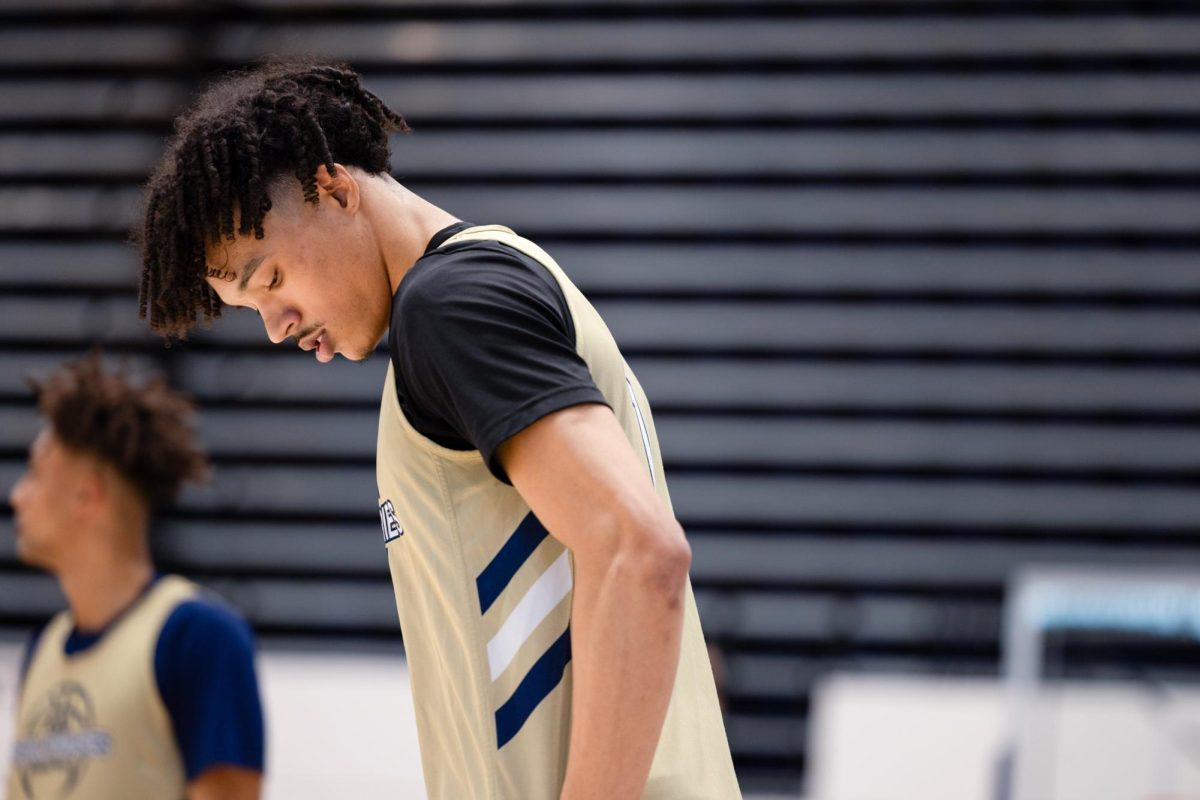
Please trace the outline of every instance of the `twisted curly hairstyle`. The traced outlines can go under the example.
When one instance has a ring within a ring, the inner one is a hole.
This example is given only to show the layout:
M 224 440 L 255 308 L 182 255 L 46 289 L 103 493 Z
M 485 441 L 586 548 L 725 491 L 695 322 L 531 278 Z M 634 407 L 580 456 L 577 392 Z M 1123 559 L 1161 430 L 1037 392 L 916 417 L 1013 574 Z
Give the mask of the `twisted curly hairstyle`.
M 194 407 L 187 397 L 169 387 L 162 375 L 137 384 L 123 371 L 106 370 L 98 352 L 66 365 L 43 382 L 28 380 L 37 398 L 38 408 L 60 442 L 73 451 L 85 453 L 113 466 L 142 496 L 152 510 L 171 504 L 185 481 L 204 481 L 208 475 L 208 461 L 195 442 L 192 426 Z
M 164 155 L 145 187 L 143 220 L 132 236 L 142 255 L 138 315 L 149 320 L 152 331 L 166 337 L 184 338 L 200 317 L 204 322 L 220 316 L 222 302 L 205 281 L 206 246 L 248 234 L 263 238 L 263 221 L 271 206 L 269 192 L 279 179 L 295 178 L 308 202 L 317 203 L 316 170 L 323 165 L 332 174 L 335 162 L 376 174 L 390 170 L 388 138 L 392 132 L 410 132 L 406 121 L 361 85 L 359 76 L 345 65 L 290 60 L 266 62 L 248 70 L 233 73 L 209 87 L 179 119 Z

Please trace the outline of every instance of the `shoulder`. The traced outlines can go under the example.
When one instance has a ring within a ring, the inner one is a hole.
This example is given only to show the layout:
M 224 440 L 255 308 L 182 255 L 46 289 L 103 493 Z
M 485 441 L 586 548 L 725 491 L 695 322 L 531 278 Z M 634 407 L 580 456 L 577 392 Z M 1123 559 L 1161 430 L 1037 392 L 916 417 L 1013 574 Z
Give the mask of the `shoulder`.
M 389 334 L 390 353 L 400 370 L 409 362 L 437 362 L 447 358 L 446 350 L 495 346 L 529 337 L 535 330 L 564 339 L 574 346 L 574 325 L 563 291 L 549 271 L 530 257 L 495 241 L 474 241 L 457 244 L 428 255 L 417 262 L 401 282 L 394 299 Z
M 193 636 L 203 637 L 244 639 L 253 640 L 249 625 L 239 612 L 218 596 L 202 588 L 195 596 L 183 600 L 176 605 L 166 619 L 160 637 Z
M 208 591 L 201 590 L 197 595 L 179 602 L 167 617 L 159 634 L 156 662 L 161 665 L 164 660 L 173 660 L 183 651 L 188 654 L 188 659 L 197 658 L 203 661 L 212 660 L 222 650 L 253 654 L 254 638 L 249 625 L 242 616 L 222 599 Z
M 495 241 L 469 241 L 451 245 L 426 256 L 416 262 L 401 282 L 394 301 L 394 311 L 416 312 L 425 309 L 436 309 L 469 303 L 475 299 L 501 300 L 507 296 L 518 296 L 522 293 L 533 292 L 535 296 L 562 292 L 554 279 L 547 270 L 527 255 Z

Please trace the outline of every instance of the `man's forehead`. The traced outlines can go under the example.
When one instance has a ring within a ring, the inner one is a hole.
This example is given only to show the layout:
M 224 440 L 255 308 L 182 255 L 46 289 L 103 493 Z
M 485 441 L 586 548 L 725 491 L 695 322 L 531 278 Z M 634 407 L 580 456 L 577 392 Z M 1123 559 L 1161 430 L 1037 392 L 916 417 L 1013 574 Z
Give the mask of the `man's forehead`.
M 240 241 L 230 242 L 223 239 L 219 242 L 208 246 L 206 253 L 206 260 L 205 273 L 207 278 L 223 282 L 231 282 L 237 279 L 240 265 L 245 262 L 249 254 L 249 249 Z
M 54 453 L 61 450 L 61 446 L 52 426 L 48 423 L 46 423 L 35 438 L 30 448 L 30 453 L 31 457 L 39 459 L 45 459 L 50 457 Z
M 54 471 L 71 470 L 87 467 L 96 463 L 95 457 L 87 452 L 66 444 L 57 434 L 52 424 L 46 422 L 31 446 L 30 451 L 30 460 L 41 468 Z
M 236 270 L 224 267 L 218 267 L 209 265 L 206 269 L 206 278 L 219 282 L 230 283 L 234 282 L 238 277 L 238 273 Z
M 239 269 L 232 262 L 225 265 L 219 265 L 208 262 L 205 269 L 205 280 L 209 285 L 221 298 L 223 303 L 231 303 L 236 292 L 237 283 L 239 276 Z
M 214 291 L 227 303 L 245 291 L 249 280 L 267 256 L 259 240 L 252 241 L 222 242 L 208 249 L 205 268 L 205 279 Z

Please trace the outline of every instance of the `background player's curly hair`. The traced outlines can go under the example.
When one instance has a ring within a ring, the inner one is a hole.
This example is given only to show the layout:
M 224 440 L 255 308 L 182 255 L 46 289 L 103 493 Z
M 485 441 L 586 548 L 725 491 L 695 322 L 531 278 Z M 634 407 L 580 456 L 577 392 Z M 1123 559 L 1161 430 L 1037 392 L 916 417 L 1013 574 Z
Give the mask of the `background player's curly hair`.
M 39 412 L 47 420 L 59 441 L 72 450 L 88 454 L 111 465 L 140 492 L 153 510 L 171 504 L 185 480 L 204 481 L 209 473 L 206 457 L 197 447 L 191 425 L 195 407 L 184 395 L 171 389 L 160 375 L 138 385 L 123 372 L 106 370 L 97 351 L 86 358 L 69 364 L 44 381 L 29 380 L 37 398 Z
M 405 120 L 362 86 L 357 74 L 345 66 L 299 61 L 273 61 L 244 72 L 233 73 L 208 88 L 176 123 L 176 131 L 145 189 L 143 222 L 133 236 L 143 255 L 138 312 L 157 334 L 182 338 L 201 315 L 204 321 L 220 316 L 221 302 L 204 280 L 206 246 L 241 233 L 263 237 L 263 218 L 271 207 L 269 191 L 278 178 L 295 178 L 308 202 L 317 202 L 315 171 L 323 164 L 332 174 L 335 162 L 377 174 L 390 169 L 388 135 L 409 130 Z

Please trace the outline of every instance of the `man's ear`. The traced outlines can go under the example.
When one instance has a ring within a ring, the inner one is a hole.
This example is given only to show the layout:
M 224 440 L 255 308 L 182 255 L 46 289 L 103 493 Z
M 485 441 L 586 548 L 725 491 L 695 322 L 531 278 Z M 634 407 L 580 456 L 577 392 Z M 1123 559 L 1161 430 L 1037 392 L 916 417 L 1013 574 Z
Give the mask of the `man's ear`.
M 94 512 L 102 506 L 106 501 L 111 488 L 108 484 L 108 477 L 99 465 L 90 464 L 85 468 L 81 470 L 75 487 L 77 501 L 81 509 L 88 512 Z
M 335 164 L 332 176 L 324 164 L 318 167 L 315 175 L 318 192 L 320 196 L 328 196 L 337 201 L 342 208 L 351 211 L 356 211 L 360 199 L 358 182 L 343 165 Z
M 103 475 L 98 465 L 89 463 L 81 458 L 81 463 L 72 465 L 73 468 L 63 475 L 63 500 L 74 517 L 80 520 L 87 520 L 92 518 L 102 506 L 108 491 Z

